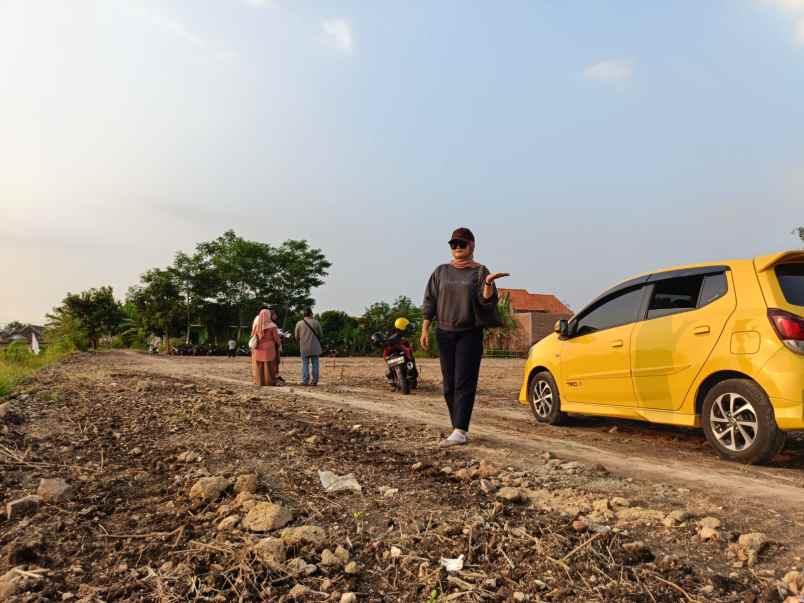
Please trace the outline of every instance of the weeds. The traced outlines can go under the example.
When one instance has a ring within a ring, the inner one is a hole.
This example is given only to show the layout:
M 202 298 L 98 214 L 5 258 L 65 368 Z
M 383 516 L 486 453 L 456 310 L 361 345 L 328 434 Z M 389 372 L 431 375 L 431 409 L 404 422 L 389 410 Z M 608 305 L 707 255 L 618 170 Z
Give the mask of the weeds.
M 34 355 L 24 343 L 15 343 L 0 351 L 0 398 L 8 396 L 16 386 L 37 371 L 60 359 L 73 351 L 71 346 L 58 343 L 48 346 L 40 355 Z

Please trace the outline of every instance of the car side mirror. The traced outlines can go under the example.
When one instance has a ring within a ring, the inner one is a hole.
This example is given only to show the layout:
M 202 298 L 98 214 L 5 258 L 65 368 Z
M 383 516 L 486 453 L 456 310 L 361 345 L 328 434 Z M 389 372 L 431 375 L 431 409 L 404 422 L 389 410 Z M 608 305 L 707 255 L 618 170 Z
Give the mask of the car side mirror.
M 567 337 L 569 330 L 568 321 L 564 319 L 560 319 L 555 323 L 554 328 L 554 332 L 558 334 L 562 337 Z

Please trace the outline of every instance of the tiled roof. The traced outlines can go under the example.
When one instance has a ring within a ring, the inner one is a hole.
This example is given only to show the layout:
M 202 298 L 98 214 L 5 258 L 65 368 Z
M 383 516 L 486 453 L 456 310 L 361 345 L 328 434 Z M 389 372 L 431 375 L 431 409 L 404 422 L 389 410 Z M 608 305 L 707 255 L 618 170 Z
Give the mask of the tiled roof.
M 508 294 L 510 304 L 513 311 L 540 312 L 544 312 L 556 314 L 572 314 L 571 310 L 564 305 L 555 295 L 547 294 L 530 293 L 524 289 L 513 289 L 499 288 L 499 297 L 501 298 Z

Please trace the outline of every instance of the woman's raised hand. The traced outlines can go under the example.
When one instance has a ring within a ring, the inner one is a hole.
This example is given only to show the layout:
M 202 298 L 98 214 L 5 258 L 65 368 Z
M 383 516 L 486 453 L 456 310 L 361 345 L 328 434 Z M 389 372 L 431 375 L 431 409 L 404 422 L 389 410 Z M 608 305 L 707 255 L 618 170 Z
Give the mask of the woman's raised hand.
M 485 280 L 487 284 L 490 284 L 497 280 L 497 279 L 505 277 L 510 276 L 510 273 L 504 272 L 496 272 L 488 275 Z

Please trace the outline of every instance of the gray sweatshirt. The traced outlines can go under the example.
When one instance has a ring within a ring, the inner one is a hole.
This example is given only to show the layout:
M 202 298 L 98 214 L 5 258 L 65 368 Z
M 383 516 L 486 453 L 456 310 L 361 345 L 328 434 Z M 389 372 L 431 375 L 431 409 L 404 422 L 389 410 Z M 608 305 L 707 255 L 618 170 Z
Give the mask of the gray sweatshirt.
M 311 318 L 305 318 L 297 323 L 295 327 L 295 338 L 299 341 L 301 353 L 310 356 L 320 356 L 322 353 L 322 347 L 319 339 L 323 336 L 321 326 L 318 320 Z
M 472 269 L 458 269 L 446 263 L 437 267 L 430 278 L 425 291 L 422 309 L 424 319 L 437 320 L 439 329 L 447 331 L 463 331 L 475 328 L 475 314 L 473 308 L 473 299 L 482 304 L 497 304 L 498 298 L 496 286 L 493 286 L 493 296 L 488 300 L 483 298 L 482 285 L 490 271 L 484 266 Z

